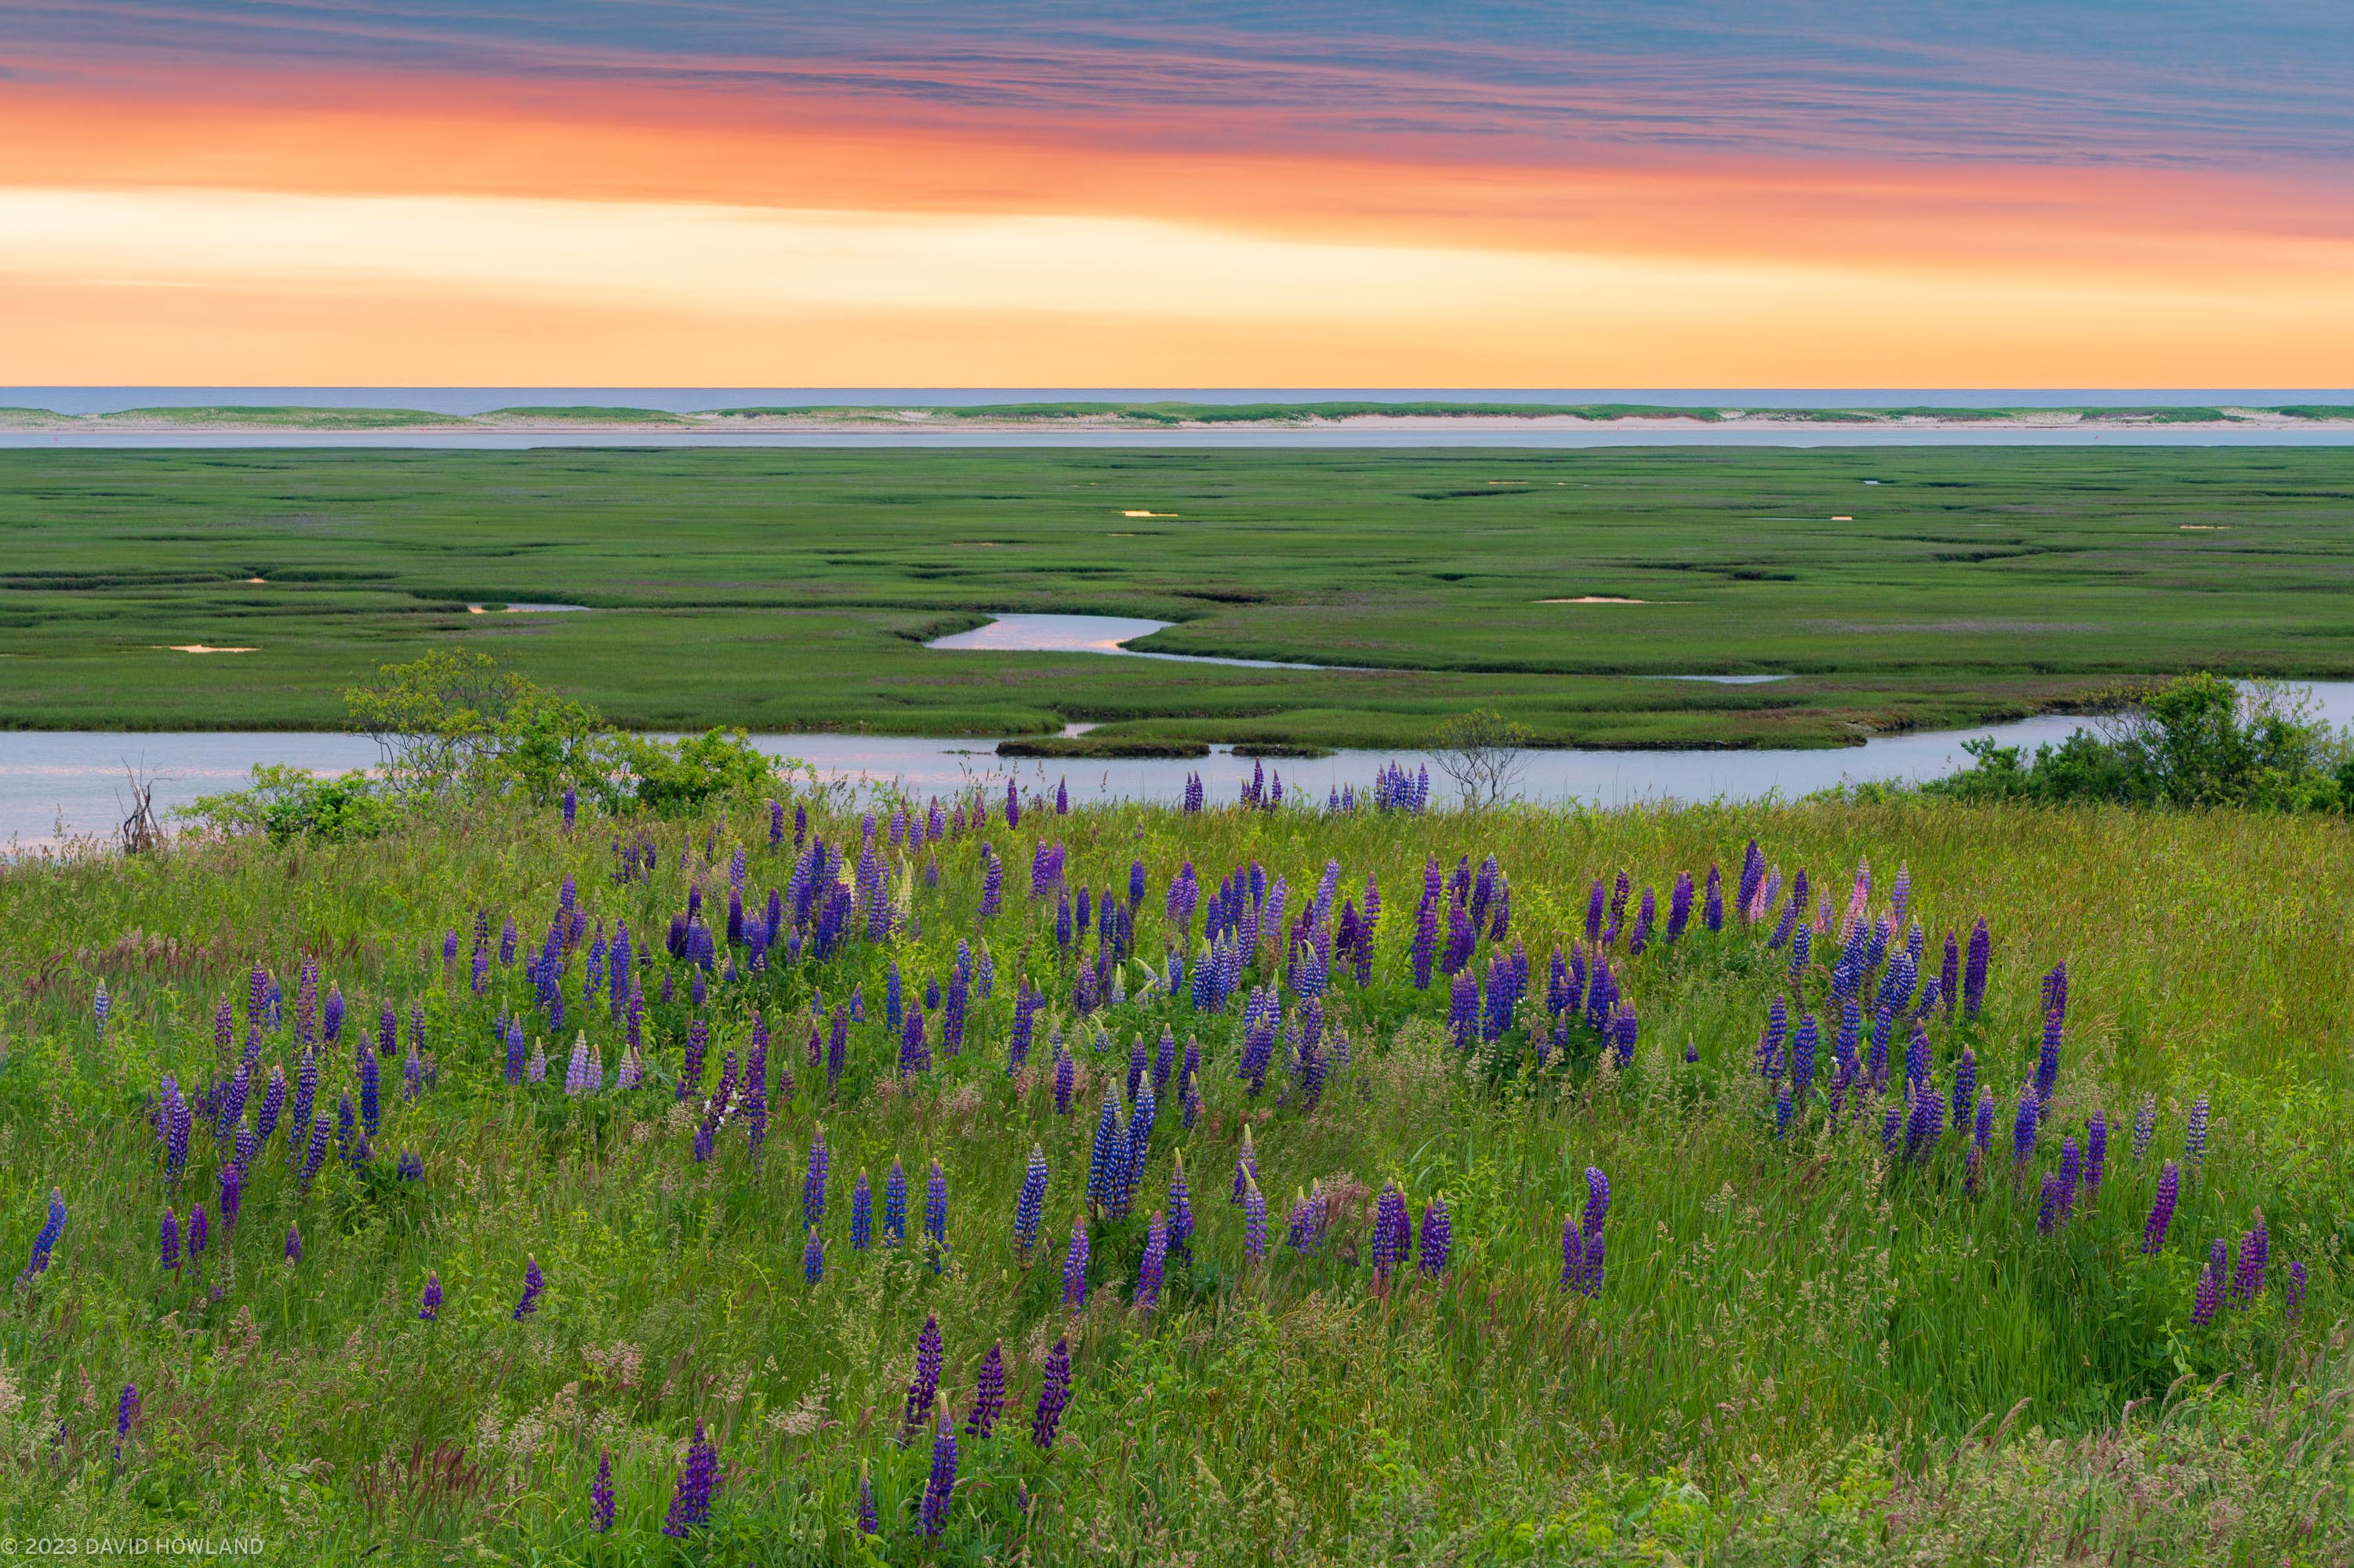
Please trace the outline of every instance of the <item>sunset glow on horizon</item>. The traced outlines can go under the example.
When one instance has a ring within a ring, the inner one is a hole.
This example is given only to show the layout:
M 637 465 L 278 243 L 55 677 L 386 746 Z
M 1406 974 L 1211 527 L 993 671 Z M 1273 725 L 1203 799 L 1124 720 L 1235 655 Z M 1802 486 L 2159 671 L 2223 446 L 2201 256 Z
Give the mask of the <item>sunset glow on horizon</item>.
M 1533 22 L 1519 6 L 1450 7 L 1447 29 L 1402 7 L 1320 11 L 1259 31 L 1225 6 L 1096 7 L 1087 27 L 1017 5 L 987 21 L 911 6 L 894 23 L 798 25 L 727 3 L 606 7 L 206 3 L 165 12 L 109 5 L 13 7 L 0 21 L 0 374 L 7 383 L 553 385 L 2332 386 L 2354 359 L 2348 60 L 2300 49 L 2264 16 L 2214 25 L 2078 26 L 1930 5 L 1912 30 L 1849 7 L 1673 7 L 1686 21 Z

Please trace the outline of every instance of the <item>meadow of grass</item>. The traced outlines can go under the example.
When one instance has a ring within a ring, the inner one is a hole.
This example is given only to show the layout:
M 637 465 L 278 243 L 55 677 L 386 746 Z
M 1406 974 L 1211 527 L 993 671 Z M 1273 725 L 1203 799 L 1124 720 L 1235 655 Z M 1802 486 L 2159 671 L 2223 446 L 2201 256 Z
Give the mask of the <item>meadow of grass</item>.
M 9 450 L 0 454 L 0 726 L 46 727 L 327 727 L 339 720 L 341 687 L 453 638 L 486 650 L 630 726 L 1032 736 L 1085 720 L 1113 736 L 1373 746 L 1417 744 L 1445 716 L 1490 706 L 1559 745 L 1840 745 L 1873 729 L 1961 725 L 2079 704 L 2119 680 L 2196 669 L 2311 678 L 2354 675 L 2342 606 L 2354 581 L 2354 455 L 2341 450 L 1205 451 L 1129 450 Z M 1071 654 L 938 652 L 922 641 L 1015 610 L 1121 613 L 1176 621 L 1147 649 L 1343 665 L 1331 671 L 1246 669 Z M 582 603 L 588 615 L 468 616 L 466 603 Z M 1749 673 L 1791 676 L 1768 685 L 1724 686 L 1653 677 Z M 253 653 L 186 655 L 180 645 L 254 647 Z
M 23 1267 L 55 1187 L 69 1213 L 50 1261 L 0 1301 L 0 1535 L 261 1537 L 279 1561 L 1417 1563 L 2337 1563 L 2354 1551 L 2344 1341 L 2354 839 L 2324 818 L 1908 803 L 1475 816 L 1123 808 L 1002 816 L 1001 800 L 912 846 L 882 819 L 864 876 L 861 822 L 832 799 L 787 804 L 780 848 L 760 803 L 666 825 L 461 805 L 363 844 L 185 843 L 153 857 L 35 859 L 0 871 L 0 1255 Z M 1882 1114 L 1908 1095 L 1903 1022 L 1887 1085 L 1850 1085 L 1834 1117 L 1830 1035 L 1783 1133 L 1756 1046 L 1775 997 L 1826 1018 L 1858 865 L 1870 861 L 1863 927 L 1893 915 L 1901 866 L 1935 976 L 1945 934 L 1987 921 L 1992 954 L 1983 1009 L 1924 1018 L 1941 1095 L 1967 1047 L 1998 1114 L 1974 1180 L 1966 1132 L 1884 1150 Z M 1277 927 L 1291 932 L 1336 863 L 1335 902 L 1300 931 L 1309 948 L 1377 879 L 1383 907 L 1365 976 L 1335 963 L 1314 1070 L 1286 1040 L 1306 1017 L 1300 953 L 1268 934 L 1223 1006 L 1146 983 L 1173 947 L 1198 969 L 1204 912 L 1176 929 L 1169 888 L 1190 863 L 1204 897 L 1254 862 L 1288 889 Z M 254 965 L 283 992 L 261 1018 L 258 1059 L 296 1078 L 307 1030 L 330 1121 L 390 1009 L 380 1130 L 301 1190 L 283 1130 L 252 1155 L 233 1232 L 216 1202 L 232 1152 L 205 1115 L 244 1049 Z M 1454 1042 L 1447 976 L 1416 987 L 1413 948 L 1426 866 L 1468 874 L 1492 853 L 1511 894 L 1500 940 L 1490 916 L 1462 972 L 1482 988 L 1524 947 L 1529 998 L 1493 1039 Z M 727 936 L 732 856 L 743 850 L 748 914 L 792 881 L 794 806 L 847 861 L 854 938 L 820 959 L 817 916 L 752 961 Z M 1002 1346 L 1009 1406 L 993 1436 L 962 1438 L 939 1535 L 921 1532 L 933 1431 L 901 1439 L 917 1337 L 928 1314 L 943 1336 L 942 1391 L 960 1424 L 990 1348 Z M 1128 1116 L 1131 1041 L 1201 1047 L 1191 1116 L 1182 1064 L 1162 1086 L 1133 1213 L 1097 1211 L 1085 1194 L 1107 1084 Z M 1751 838 L 1783 880 L 1806 868 L 1831 914 L 1796 970 L 1780 909 L 1665 938 L 1670 885 L 1721 866 L 1733 901 Z M 1554 947 L 1609 961 L 1639 1022 L 1628 1053 L 1544 1008 Z M 1394 1183 L 1422 1239 L 1434 1199 L 1452 1216 L 1446 1267 L 1374 1278 L 1370 1213 Z M 1119 1001 L 1076 994 L 1100 941 L 1055 925 L 1082 887 L 1131 912 Z M 627 1037 L 587 957 L 623 920 L 633 935 L 645 1083 L 614 1087 Z M 1182 1150 L 1197 1231 L 1153 1307 L 1136 1300 L 1146 1234 Z M 2260 1213 L 2270 1241 L 2266 1287 L 2194 1322 L 2210 1242 L 2242 1250 Z M 853 1247 L 850 1188 L 899 1162 L 913 1190 L 906 1245 Z M 1608 1180 L 1605 1278 L 1591 1295 L 1561 1288 L 1561 1227 L 1587 1205 L 1589 1166 Z M 2015 1107 L 2038 1068 L 2052 968 L 2068 973 L 2056 1074 L 2028 1148 L 2013 1152 Z M 662 1534 L 695 1423 L 716 1442 L 720 1477 L 707 1521 Z M 2041 1197 L 2097 1112 L 2110 1129 L 2104 1181 L 2041 1228 Z M 761 1143 L 745 1100 L 710 1104 L 723 1053 L 748 1053 L 756 1019 L 771 1033 Z M 1287 1028 L 1262 1094 L 1238 1077 L 1248 991 L 1274 987 Z M 525 977 L 571 879 L 583 918 L 560 959 L 561 1025 Z M 930 1063 L 908 1073 L 884 1014 L 891 966 L 927 1016 Z M 697 885 L 717 948 L 706 983 L 663 943 Z M 1071 1403 L 1051 1449 L 1031 1436 L 1043 1364 L 1068 1342 Z M 1247 1128 L 1270 1217 L 1263 1261 L 1229 1197 Z M 155 1120 L 167 1074 L 197 1106 L 186 1170 L 175 1181 Z M 1034 1143 L 1051 1172 L 1035 1252 L 1015 1248 L 1017 1194 Z M 821 1130 L 829 1157 L 819 1279 L 805 1273 L 808 1156 Z M 928 986 L 953 991 L 961 945 L 976 973 L 960 1054 L 948 1052 Z M 1624 931 L 1585 947 L 1590 885 L 1627 872 Z M 165 1272 L 158 1223 L 212 1209 L 210 1246 Z M 547 1053 L 547 1082 L 509 1082 L 503 1013 Z M 1313 1253 L 1284 1243 L 1294 1196 L 1315 1191 L 1329 1229 Z M 2168 1160 L 2181 1197 L 2163 1247 L 2144 1252 L 2145 1222 Z M 1008 1071 L 1016 994 L 1044 992 L 1026 1068 Z M 1066 1250 L 1076 1218 L 1091 1234 L 1083 1307 L 1066 1308 Z M 345 1009 L 335 1043 L 298 984 L 306 958 Z M 919 1234 L 933 1161 L 948 1184 L 945 1253 Z M 838 1076 L 806 1053 L 857 994 Z M 575 1033 L 597 1046 L 606 1087 L 567 1092 Z M 694 1021 L 711 1032 L 695 1089 L 679 1088 Z M 984 843 L 1004 867 L 1002 911 L 984 916 Z M 1071 1110 L 1056 1114 L 1054 1040 L 1073 1054 Z M 599 1457 L 611 1463 L 613 1526 L 595 1529 Z M 1053 845 L 1062 880 L 1033 896 L 1034 854 Z M 880 1536 L 859 1528 L 860 1477 L 873 1485 Z M 435 1322 L 418 1317 L 429 1274 L 446 1292 Z M 423 1092 L 403 1093 L 416 1017 Z M 141 1407 L 114 1457 L 123 1385 Z M 1631 950 L 1645 888 L 1660 922 Z M 519 1319 L 527 1259 L 546 1291 Z

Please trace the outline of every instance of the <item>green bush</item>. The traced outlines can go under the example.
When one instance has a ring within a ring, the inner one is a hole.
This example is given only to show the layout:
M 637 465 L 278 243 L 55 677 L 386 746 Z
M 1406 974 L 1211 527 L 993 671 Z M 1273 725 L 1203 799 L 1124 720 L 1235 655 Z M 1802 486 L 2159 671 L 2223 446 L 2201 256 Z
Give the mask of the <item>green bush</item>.
M 2080 728 L 2060 744 L 2038 747 L 2032 756 L 1986 738 L 1964 743 L 1974 761 L 1970 769 L 1923 787 L 1927 793 L 1974 801 L 2099 802 L 2154 807 L 2240 806 L 2286 811 L 2344 811 L 2354 806 L 2354 754 L 2346 736 L 2313 716 L 2308 705 L 2275 684 L 2253 683 L 2244 689 L 2209 673 L 2175 680 L 2104 724 L 2101 732 Z
M 378 837 L 392 826 L 397 816 L 394 803 L 378 782 L 361 771 L 330 779 L 317 778 L 301 768 L 279 765 L 256 765 L 249 789 L 198 799 L 177 813 L 222 834 L 265 833 L 273 843 L 347 842 Z

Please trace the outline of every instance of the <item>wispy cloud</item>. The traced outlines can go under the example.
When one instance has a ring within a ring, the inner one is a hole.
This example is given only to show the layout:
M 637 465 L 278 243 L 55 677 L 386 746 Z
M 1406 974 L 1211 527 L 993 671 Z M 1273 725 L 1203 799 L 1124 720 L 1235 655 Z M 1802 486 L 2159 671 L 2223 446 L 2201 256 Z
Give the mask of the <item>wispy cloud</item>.
M 1675 5 L 1378 3 L 1263 7 L 1182 0 L 1166 4 L 884 4 L 851 14 L 717 0 L 457 1 L 438 5 L 249 0 L 22 0 L 0 13 L 0 46 L 102 73 L 119 62 L 388 69 L 522 82 L 627 80 L 691 89 L 862 99 L 910 114 L 1006 114 L 1091 122 L 1141 138 L 1223 146 L 1249 140 L 1321 148 L 1388 140 L 1449 141 L 1533 157 L 1563 143 L 1822 155 L 2098 163 L 2330 162 L 2354 158 L 2354 13 L 2333 0 L 2244 0 L 2240 5 L 1925 0 L 1897 6 L 1853 0 L 1691 0 Z

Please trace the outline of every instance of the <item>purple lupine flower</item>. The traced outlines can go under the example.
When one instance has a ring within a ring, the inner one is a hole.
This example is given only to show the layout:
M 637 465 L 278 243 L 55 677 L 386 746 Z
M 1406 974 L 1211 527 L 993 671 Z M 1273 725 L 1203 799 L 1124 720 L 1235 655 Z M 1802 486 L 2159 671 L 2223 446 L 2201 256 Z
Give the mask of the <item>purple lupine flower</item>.
M 599 1462 L 590 1490 L 592 1531 L 601 1534 L 610 1532 L 614 1520 L 615 1503 L 609 1449 L 600 1445 Z M 570 825 L 570 789 L 567 786 L 567 826 Z
M 1793 1119 L 1795 1107 L 1789 1085 L 1786 1082 L 1778 1086 L 1774 1110 L 1775 1119 L 1774 1136 L 1777 1140 L 1787 1136 Z
M 802 1263 L 805 1285 L 814 1286 L 822 1282 L 824 1270 L 823 1250 L 822 1240 L 816 1228 L 812 1226 L 807 1230 Z
M 119 1397 L 115 1425 L 115 1438 L 112 1460 L 119 1466 L 122 1458 L 122 1451 L 140 1413 L 141 1398 L 135 1383 L 125 1383 Z
M 862 1170 L 854 1189 L 851 1206 L 851 1243 L 854 1252 L 864 1252 L 870 1247 L 872 1235 L 873 1204 L 871 1185 L 866 1172 Z
M 302 1245 L 298 1224 L 290 1223 L 284 1246 L 284 1255 L 289 1264 L 299 1263 L 302 1256 Z
M 1089 1253 L 1089 1241 L 1086 1215 L 1083 1210 L 1076 1215 L 1065 1262 L 1063 1304 L 1066 1312 L 1076 1313 L 1084 1309 L 1087 1292 L 1086 1274 Z
M 1311 1185 L 1310 1192 L 1297 1197 L 1288 1217 L 1287 1227 L 1287 1244 L 1297 1253 L 1311 1255 L 1320 1248 L 1326 1226 L 1326 1202 L 1320 1186 Z
M 177 1218 L 174 1211 L 168 1206 L 164 1213 L 160 1226 L 160 1245 L 161 1266 L 165 1272 L 175 1272 L 180 1266 L 181 1235 Z
M 1002 1341 L 992 1342 L 978 1373 L 974 1399 L 965 1424 L 966 1436 L 984 1440 L 992 1435 L 994 1424 L 1003 1411 L 1005 1400 L 1005 1381 Z
M 707 1523 L 717 1471 L 716 1446 L 708 1441 L 701 1420 L 695 1421 L 685 1461 L 675 1483 L 672 1502 L 661 1532 L 673 1539 L 684 1539 L 692 1529 Z
M 1174 1154 L 1172 1172 L 1167 1194 L 1170 1255 L 1180 1262 L 1190 1262 L 1192 1255 L 1191 1243 L 1194 1224 L 1184 1171 L 1182 1152 L 1180 1149 Z
M 535 1258 L 527 1255 L 522 1296 L 512 1315 L 514 1320 L 522 1320 L 535 1314 L 538 1298 L 544 1288 L 544 1277 Z
M 356 1062 L 360 1090 L 359 1113 L 360 1126 L 371 1139 L 379 1133 L 381 1122 L 379 1070 L 377 1057 L 364 1047 L 357 1055 Z
M 1157 1306 L 1162 1284 L 1168 1248 L 1168 1233 L 1162 1216 L 1156 1211 L 1149 1222 L 1147 1240 L 1140 1257 L 1133 1297 L 1134 1304 L 1148 1312 Z
M 903 1244 L 906 1238 L 907 1206 L 907 1185 L 899 1161 L 896 1159 L 886 1177 L 883 1219 L 883 1240 L 885 1247 L 895 1247 Z
M 2194 1175 L 2203 1160 L 2209 1124 L 2208 1097 L 2201 1095 L 2194 1102 L 2187 1120 L 2185 1147 L 2187 1161 L 2193 1167 Z
M 1048 1186 L 1048 1168 L 1041 1147 L 1034 1142 L 1023 1183 L 1017 1197 L 1013 1229 L 1017 1255 L 1026 1262 L 1034 1249 L 1042 1220 L 1044 1201 Z
M 1585 1251 L 1584 1237 L 1575 1216 L 1564 1213 L 1561 1245 L 1563 1262 L 1558 1288 L 1583 1292 Z
M 2104 1175 L 2107 1145 L 2107 1123 L 2105 1112 L 2095 1111 L 2088 1118 L 2086 1151 L 2084 1176 L 2084 1189 L 2088 1205 L 2096 1196 Z
M 2219 1238 L 2212 1245 L 2210 1256 L 2200 1275 L 2196 1285 L 2190 1321 L 2193 1326 L 2203 1327 L 2211 1323 L 2221 1304 L 2228 1250 L 2225 1243 Z
M 206 1210 L 200 1202 L 193 1206 L 186 1228 L 187 1251 L 191 1261 L 198 1260 L 207 1245 L 209 1230 Z
M 2260 1209 L 2254 1213 L 2254 1226 L 2243 1234 L 2231 1287 L 2231 1298 L 2235 1306 L 2243 1308 L 2251 1304 L 2264 1290 L 2268 1262 L 2268 1232 Z
M 443 1298 L 443 1292 L 438 1277 L 438 1272 L 429 1272 L 429 1277 L 422 1292 L 418 1318 L 425 1321 L 438 1321 L 438 1313 Z
M 1436 1278 L 1445 1274 L 1451 1254 L 1451 1223 L 1447 1207 L 1442 1195 L 1434 1195 L 1427 1204 L 1422 1220 L 1418 1267 L 1423 1274 Z
M 2132 1141 L 2133 1157 L 2137 1164 L 2145 1158 L 2155 1133 L 2158 1115 L 2155 1094 L 2146 1093 L 2137 1111 L 2133 1128 Z
M 1253 1265 L 1262 1264 L 1266 1258 L 1267 1217 L 1266 1202 L 1253 1177 L 1246 1177 L 1242 1200 L 1245 1222 L 1246 1255 Z
M 46 1271 L 49 1266 L 52 1252 L 62 1233 L 67 1216 L 67 1208 L 60 1190 L 53 1188 L 50 1194 L 46 1220 L 35 1239 L 29 1262 L 19 1277 L 23 1280 L 31 1280 Z
M 96 984 L 93 996 L 92 1007 L 94 1032 L 100 1039 L 103 1040 L 111 1003 L 111 1000 L 101 978 Z
M 231 1162 L 222 1169 L 219 1181 L 218 1208 L 224 1228 L 233 1231 L 240 1205 L 244 1178 L 242 1162 Z
M 302 1191 L 307 1192 L 323 1161 L 330 1137 L 330 1122 L 326 1117 L 319 1116 L 312 1124 L 311 1134 L 299 1175 L 299 1184 Z
M 822 1124 L 818 1123 L 809 1154 L 802 1192 L 803 1223 L 805 1230 L 813 1230 L 822 1224 L 825 1207 L 829 1157 Z
M 927 1321 L 917 1336 L 914 1371 L 908 1389 L 904 1412 L 903 1431 L 911 1435 L 938 1395 L 940 1373 L 944 1358 L 943 1342 L 936 1314 L 928 1313 Z
M 1058 1338 L 1044 1363 L 1040 1393 L 1032 1426 L 1034 1444 L 1042 1450 L 1052 1450 L 1056 1441 L 1060 1420 L 1069 1402 L 1071 1387 L 1071 1368 L 1067 1338 Z
M 2066 1211 L 2062 1180 L 2058 1174 L 2047 1173 L 2042 1180 L 2039 1202 L 2037 1224 L 2039 1233 L 2049 1235 Z
M 2164 1163 L 2158 1181 L 2154 1204 L 2145 1227 L 2145 1238 L 2141 1250 L 2146 1254 L 2156 1254 L 2163 1245 L 2178 1201 L 2179 1177 L 2178 1165 L 2170 1160 Z
M 1978 1065 L 1973 1049 L 1966 1045 L 1956 1064 L 1951 1096 L 1952 1121 L 1957 1131 L 1964 1128 L 1976 1097 Z
M 1412 1220 L 1405 1197 L 1394 1182 L 1388 1182 L 1378 1199 L 1371 1245 L 1373 1266 L 1376 1280 L 1385 1283 L 1394 1271 L 1408 1261 L 1412 1254 Z
M 866 1463 L 862 1461 L 857 1497 L 858 1523 L 861 1533 L 869 1538 L 880 1537 L 881 1526 L 876 1508 L 870 1473 Z
M 1967 965 L 1963 980 L 1963 1007 L 1966 1016 L 1977 1017 L 1982 1010 L 1990 957 L 1990 938 L 1986 920 L 1981 916 L 1974 925 L 1968 942 Z
M 166 1181 L 176 1182 L 185 1169 L 187 1157 L 192 1122 L 191 1110 L 175 1078 L 166 1074 L 163 1080 L 156 1122 L 164 1145 Z
M 1606 1176 L 1598 1168 L 1589 1167 L 1586 1171 L 1587 1197 L 1583 1214 L 1583 1229 L 1589 1234 L 1598 1232 L 1606 1220 L 1611 1201 L 1611 1188 Z
M 2015 1115 L 2013 1133 L 2013 1154 L 2015 1162 L 2022 1164 L 2031 1156 L 2036 1143 L 2041 1105 L 2031 1081 L 2023 1084 Z
M 939 1273 L 947 1252 L 946 1229 L 948 1215 L 948 1185 L 943 1170 L 938 1160 L 934 1159 L 928 1180 L 923 1219 L 927 1247 L 934 1272 Z

